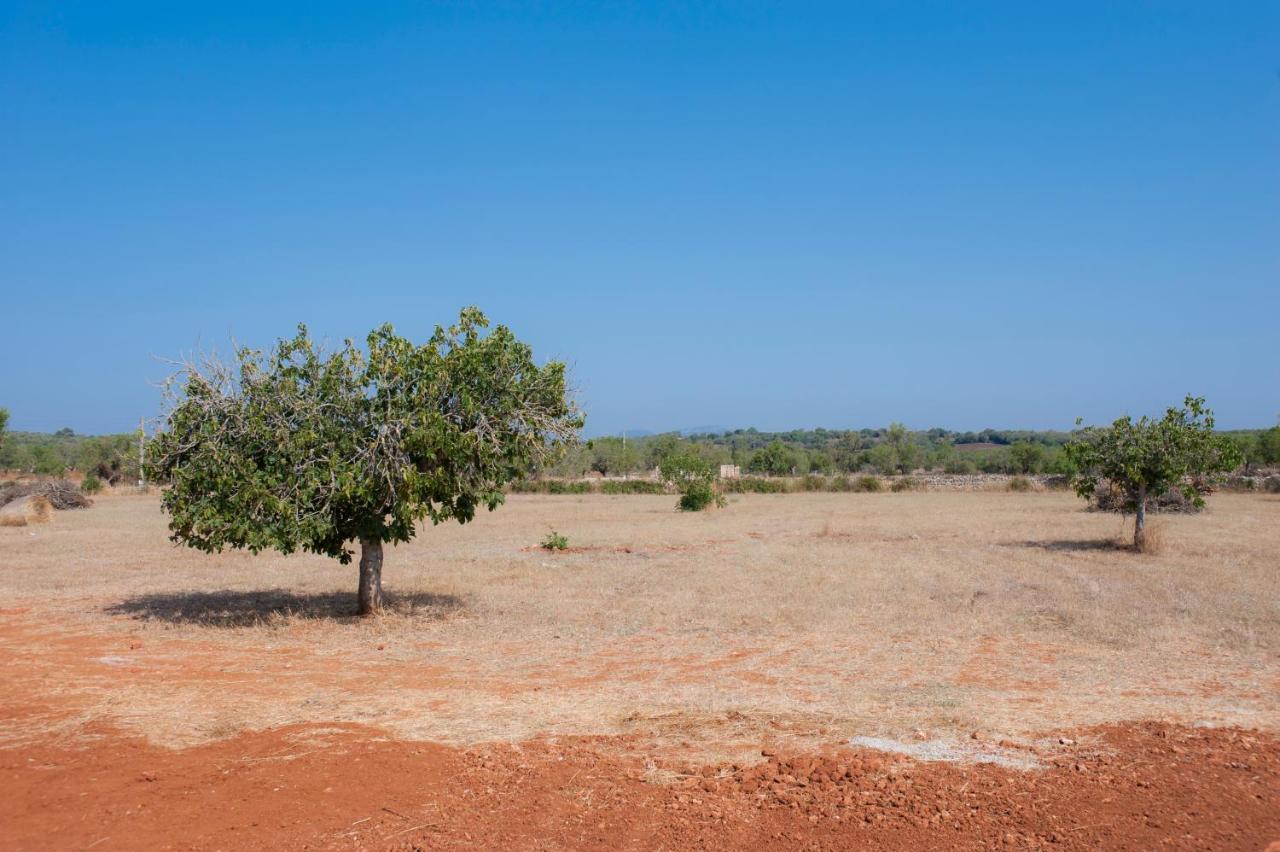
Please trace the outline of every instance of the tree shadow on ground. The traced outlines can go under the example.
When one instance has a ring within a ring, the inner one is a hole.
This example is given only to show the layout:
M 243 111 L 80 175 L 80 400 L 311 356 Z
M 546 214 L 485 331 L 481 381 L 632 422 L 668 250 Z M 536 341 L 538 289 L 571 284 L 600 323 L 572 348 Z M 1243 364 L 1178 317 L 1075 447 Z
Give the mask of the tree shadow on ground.
M 297 593 L 274 588 L 258 590 L 222 590 L 207 592 L 194 591 L 137 595 L 103 608 L 108 614 L 129 616 L 137 620 L 212 627 L 246 627 L 269 624 L 281 618 L 326 620 L 337 622 L 356 622 L 362 620 L 356 613 L 356 596 L 354 592 Z M 387 593 L 384 613 L 430 620 L 441 619 L 461 611 L 465 605 L 461 598 L 449 594 L 415 593 L 392 594 Z
M 1085 540 L 1071 539 L 1061 539 L 1059 540 L 1030 540 L 1006 542 L 1005 546 L 1030 548 L 1051 551 L 1121 551 L 1127 549 L 1126 545 L 1113 539 L 1089 539 Z

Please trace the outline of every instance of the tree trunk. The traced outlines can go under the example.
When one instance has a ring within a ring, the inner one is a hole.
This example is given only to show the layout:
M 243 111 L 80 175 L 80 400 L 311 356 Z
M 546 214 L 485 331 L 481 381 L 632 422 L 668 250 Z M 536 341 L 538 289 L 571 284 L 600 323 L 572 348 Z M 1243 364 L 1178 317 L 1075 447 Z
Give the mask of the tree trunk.
M 359 567 L 358 614 L 364 616 L 378 611 L 383 607 L 384 601 L 381 583 L 381 573 L 383 558 L 382 543 L 380 539 L 360 538 L 362 552 Z
M 1146 503 L 1146 488 L 1140 488 L 1138 492 L 1135 514 L 1135 522 L 1134 545 L 1136 550 L 1143 551 L 1145 543 Z

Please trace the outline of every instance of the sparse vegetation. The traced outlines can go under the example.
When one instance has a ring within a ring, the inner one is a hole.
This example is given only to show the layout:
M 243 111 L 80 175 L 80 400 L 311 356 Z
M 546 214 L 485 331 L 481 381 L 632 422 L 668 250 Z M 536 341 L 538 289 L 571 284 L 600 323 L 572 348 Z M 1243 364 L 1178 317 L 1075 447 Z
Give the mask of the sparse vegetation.
M 894 493 L 898 493 L 915 490 L 919 487 L 918 481 L 909 476 L 904 476 L 896 479 L 892 482 L 891 489 Z
M 81 490 L 87 494 L 96 494 L 102 490 L 102 482 L 93 474 L 86 474 L 83 479 L 80 486 Z
M 1007 486 L 1010 491 L 1019 492 L 1027 492 L 1033 489 L 1031 483 L 1025 476 L 1018 475 L 1011 478 L 1008 482 Z
M 551 529 L 541 543 L 541 547 L 549 551 L 562 551 L 567 549 L 569 544 L 568 538 L 555 530 Z
M 881 481 L 878 477 L 870 475 L 862 475 L 855 480 L 853 490 L 860 492 L 879 492 L 883 490 L 883 485 Z
M 660 467 L 662 479 L 680 492 L 678 508 L 683 511 L 701 511 L 712 506 L 723 507 L 726 503 L 724 498 L 716 489 L 716 476 L 710 462 L 695 452 L 684 451 L 670 455 L 664 459 Z

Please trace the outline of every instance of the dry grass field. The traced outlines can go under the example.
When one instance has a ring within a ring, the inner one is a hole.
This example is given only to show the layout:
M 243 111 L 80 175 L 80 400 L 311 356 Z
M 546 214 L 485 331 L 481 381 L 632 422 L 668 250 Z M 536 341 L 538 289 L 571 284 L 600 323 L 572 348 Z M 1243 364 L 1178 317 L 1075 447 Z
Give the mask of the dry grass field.
M 1280 497 L 1220 494 L 1203 515 L 1159 517 L 1163 550 L 1150 556 L 1116 546 L 1127 535 L 1119 517 L 1087 512 L 1065 493 L 748 494 L 720 511 L 681 515 L 670 497 L 519 496 L 470 525 L 427 528 L 414 543 L 388 550 L 384 577 L 393 609 L 371 620 L 353 618 L 355 567 L 308 555 L 201 554 L 170 545 L 155 496 L 104 496 L 90 510 L 60 512 L 52 525 L 0 530 L 0 751 L 20 755 L 38 745 L 78 748 L 109 733 L 164 747 L 201 747 L 243 734 L 291 725 L 363 724 L 394 738 L 466 746 L 619 736 L 629 749 L 699 761 L 759 761 L 761 747 L 799 753 L 866 736 L 932 742 L 1000 741 L 1033 747 L 1060 731 L 1114 721 L 1161 720 L 1187 726 L 1280 729 Z M 536 546 L 552 527 L 570 538 L 570 551 L 551 553 Z
M 72 735 L 88 721 L 102 721 L 163 745 L 185 745 L 290 722 L 351 721 L 377 725 L 405 737 L 462 743 L 567 734 L 645 733 L 663 741 L 703 744 L 711 752 L 757 747 L 761 737 L 820 742 L 840 737 L 983 732 L 1016 739 L 1059 726 L 1145 718 L 1277 728 L 1280 720 L 1280 498 L 1220 494 L 1202 517 L 1163 517 L 1164 551 L 1151 557 L 1113 547 L 1125 535 L 1119 517 L 1088 513 L 1068 494 L 909 494 L 745 496 L 720 512 L 681 515 L 668 497 L 518 497 L 470 525 L 427 528 L 415 542 L 388 551 L 386 580 L 395 610 L 368 623 L 350 617 L 356 568 L 309 555 L 201 554 L 170 545 L 155 497 L 107 497 L 89 511 L 60 513 L 53 526 L 0 530 L 6 679 L 40 701 L 6 719 L 0 737 L 9 744 L 54 728 Z M 553 554 L 536 547 L 551 527 L 570 537 L 571 551 Z

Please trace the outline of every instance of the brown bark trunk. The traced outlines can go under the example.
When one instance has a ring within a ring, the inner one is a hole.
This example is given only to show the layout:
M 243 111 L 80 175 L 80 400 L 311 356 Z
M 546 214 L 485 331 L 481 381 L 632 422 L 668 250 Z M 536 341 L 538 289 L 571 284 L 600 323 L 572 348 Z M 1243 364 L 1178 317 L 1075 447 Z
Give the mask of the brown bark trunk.
M 384 601 L 381 583 L 381 573 L 383 557 L 382 543 L 379 539 L 360 538 L 361 556 L 359 567 L 358 615 L 368 615 L 378 611 L 383 607 Z
M 1145 542 L 1146 502 L 1146 488 L 1140 488 L 1138 494 L 1135 512 L 1135 522 L 1134 545 L 1136 550 L 1140 551 L 1144 550 Z

